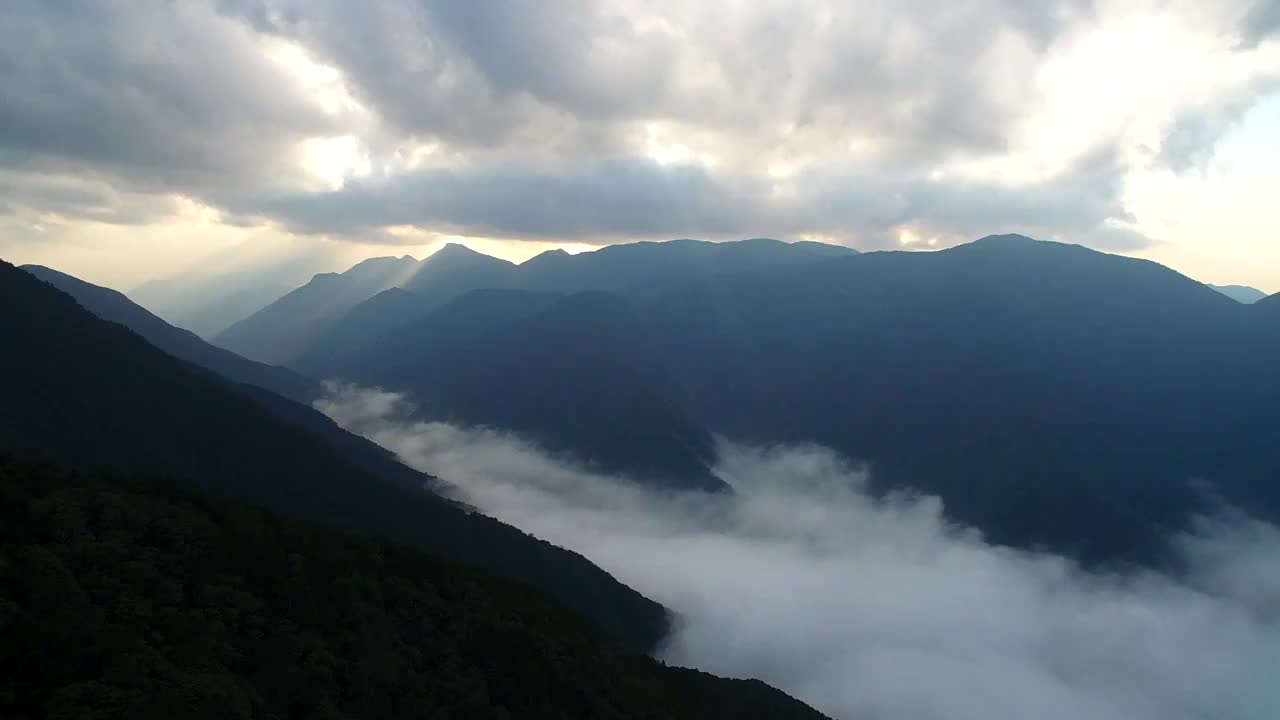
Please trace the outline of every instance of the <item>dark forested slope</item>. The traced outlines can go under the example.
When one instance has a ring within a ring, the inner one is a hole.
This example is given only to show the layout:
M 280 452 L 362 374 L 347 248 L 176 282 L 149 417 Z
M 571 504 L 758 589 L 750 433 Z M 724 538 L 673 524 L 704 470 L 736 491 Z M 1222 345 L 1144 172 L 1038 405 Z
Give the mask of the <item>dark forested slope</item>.
M 714 717 L 820 720 L 820 713 L 759 682 L 726 680 L 693 671 L 671 668 L 613 643 L 574 613 L 547 603 L 537 593 L 393 545 L 284 521 L 263 510 L 193 495 L 166 483 L 71 473 L 0 458 L 0 676 L 0 716 L 18 718 L 115 718 L 137 720 L 273 718 L 493 718 L 697 719 Z
M 124 325 L 140 335 L 151 344 L 177 358 L 208 369 L 235 382 L 257 386 L 300 402 L 310 402 L 319 396 L 319 384 L 289 369 L 252 361 L 209 343 L 187 330 L 171 325 L 115 290 L 91 284 L 70 275 L 39 265 L 26 265 L 21 268 L 70 295 L 83 307 L 104 320 Z
M 403 542 L 534 584 L 590 616 L 633 647 L 650 648 L 666 632 L 665 610 L 607 575 L 580 556 L 544 543 L 487 517 L 469 513 L 438 497 L 371 475 L 350 454 L 332 446 L 306 424 L 321 421 L 285 417 L 312 411 L 302 407 L 273 409 L 207 371 L 166 355 L 126 328 L 95 317 L 62 292 L 11 265 L 0 263 L 0 336 L 6 341 L 0 364 L 0 451 L 52 458 L 71 466 L 173 478 L 218 494 L 244 499 L 288 513 Z

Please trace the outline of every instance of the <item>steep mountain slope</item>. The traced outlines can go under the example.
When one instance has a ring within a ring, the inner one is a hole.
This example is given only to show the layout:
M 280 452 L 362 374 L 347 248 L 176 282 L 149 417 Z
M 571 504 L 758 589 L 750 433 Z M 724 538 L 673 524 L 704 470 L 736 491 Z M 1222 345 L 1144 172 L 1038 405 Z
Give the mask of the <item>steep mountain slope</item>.
M 23 266 L 26 270 L 72 296 L 83 307 L 103 319 L 123 325 L 159 348 L 178 358 L 207 369 L 236 384 L 235 390 L 253 399 L 274 416 L 293 426 L 304 430 L 343 455 L 344 459 L 375 477 L 417 490 L 434 484 L 434 479 L 413 470 L 398 461 L 392 453 L 363 438 L 347 432 L 323 414 L 302 403 L 310 403 L 321 394 L 320 384 L 289 370 L 259 364 L 207 343 L 184 330 L 169 325 L 116 291 L 86 283 L 74 277 L 38 266 Z
M 755 441 L 817 441 L 869 462 L 881 485 L 916 488 L 942 496 L 952 517 L 975 524 L 997 541 L 1021 546 L 1048 545 L 1090 560 L 1157 559 L 1168 528 L 1178 526 L 1201 504 L 1192 484 L 1202 481 L 1253 510 L 1274 514 L 1280 507 L 1275 471 L 1280 465 L 1280 424 L 1266 420 L 1280 402 L 1280 376 L 1271 369 L 1248 317 L 1251 309 L 1156 264 L 1003 235 L 938 253 L 876 253 L 798 269 L 727 276 L 663 299 L 652 308 L 650 320 L 667 369 L 682 382 L 684 407 L 712 430 Z
M 320 389 L 317 383 L 290 370 L 251 361 L 208 343 L 189 331 L 173 326 L 133 302 L 123 294 L 111 289 L 91 284 L 49 268 L 35 265 L 25 265 L 22 269 L 70 295 L 83 307 L 102 319 L 124 325 L 140 335 L 151 344 L 177 358 L 208 369 L 235 382 L 258 386 L 300 402 L 309 402 L 318 397 Z
M 6 642 L 0 644 L 0 714 L 6 717 L 209 718 L 355 717 L 362 718 L 676 718 L 820 719 L 822 715 L 762 683 L 730 680 L 674 668 L 618 647 L 581 618 L 522 588 L 388 543 L 359 539 L 282 520 L 265 511 L 193 495 L 165 483 L 64 473 L 51 467 L 0 460 L 0 621 Z
M 428 313 L 429 304 L 426 298 L 416 293 L 396 287 L 385 290 L 356 305 L 333 323 L 303 351 L 290 360 L 290 365 L 300 371 L 319 377 L 327 377 L 326 372 L 342 357 L 367 348 L 376 349 L 381 339 L 399 328 Z
M 456 243 L 449 243 L 424 260 L 417 271 L 400 286 L 425 298 L 429 306 L 436 307 L 464 292 L 482 288 L 509 288 L 515 281 L 516 266 L 510 262 L 482 254 Z
M 309 428 L 281 419 L 282 414 L 311 412 L 305 408 L 268 410 L 260 403 L 210 373 L 165 354 L 122 326 L 98 319 L 60 291 L 11 265 L 0 264 L 0 335 L 7 343 L 0 355 L 0 371 L 7 380 L 0 385 L 0 451 L 53 458 L 70 466 L 172 478 L 218 494 L 244 499 L 288 513 L 415 546 L 533 584 L 583 612 L 634 647 L 650 648 L 666 630 L 664 609 L 612 579 L 583 558 L 537 540 L 489 518 L 467 512 L 439 498 L 370 476 L 346 453 L 330 447 Z
M 639 316 L 625 299 L 602 293 L 580 293 L 564 297 L 525 291 L 486 290 L 467 294 L 329 370 L 349 380 L 412 392 L 428 417 L 468 424 L 488 425 L 519 432 L 554 451 L 566 452 L 605 471 L 629 471 L 648 481 L 668 486 L 714 490 L 724 486 L 709 473 L 714 448 L 710 435 L 669 400 L 672 390 L 647 348 Z
M 399 258 L 387 257 L 365 260 L 343 273 L 324 273 L 316 275 L 311 281 L 220 333 L 214 339 L 215 343 L 245 357 L 265 363 L 282 364 L 302 351 L 324 330 L 356 304 L 385 289 L 396 286 L 417 271 L 419 264 L 415 258 L 405 256 Z
M 403 287 L 391 288 L 357 304 L 350 308 L 289 361 L 292 367 L 319 374 L 338 357 L 360 347 L 382 341 L 382 337 L 396 329 L 424 316 L 462 293 L 481 288 L 508 288 L 514 284 L 516 267 L 512 263 L 475 252 L 462 245 L 450 243 L 446 245 L 421 263 L 418 269 L 402 283 Z

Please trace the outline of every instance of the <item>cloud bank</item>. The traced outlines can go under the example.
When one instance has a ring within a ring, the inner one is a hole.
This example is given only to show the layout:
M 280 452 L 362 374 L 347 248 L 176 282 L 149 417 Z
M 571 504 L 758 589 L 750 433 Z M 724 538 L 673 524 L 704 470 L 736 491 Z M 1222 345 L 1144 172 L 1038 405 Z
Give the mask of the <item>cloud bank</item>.
M 717 470 L 736 490 L 731 496 L 657 493 L 629 480 L 591 473 L 507 433 L 406 420 L 406 399 L 393 393 L 335 385 L 317 406 L 344 426 L 391 449 L 410 465 L 444 478 L 462 501 L 547 540 L 580 552 L 636 589 L 675 610 L 680 621 L 661 654 L 665 660 L 725 675 L 762 678 L 838 718 L 998 720 L 1095 718 L 1101 720 L 1270 719 L 1280 710 L 1280 530 L 1242 517 L 1215 517 L 1180 539 L 1190 572 L 1179 579 L 1146 571 L 1114 576 L 1085 572 L 1059 557 L 990 546 L 976 532 L 946 524 L 937 498 L 900 496 L 877 500 L 865 492 L 867 478 L 858 468 L 821 447 L 753 448 L 724 443 Z

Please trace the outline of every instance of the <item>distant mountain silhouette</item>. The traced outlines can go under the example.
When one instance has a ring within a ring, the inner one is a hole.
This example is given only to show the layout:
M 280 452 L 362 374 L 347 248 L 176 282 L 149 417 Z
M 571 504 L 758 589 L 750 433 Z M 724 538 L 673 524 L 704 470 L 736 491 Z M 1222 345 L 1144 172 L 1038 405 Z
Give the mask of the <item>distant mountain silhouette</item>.
M 54 459 L 67 466 L 172 479 L 217 494 L 261 504 L 285 513 L 414 546 L 536 586 L 591 617 L 633 647 L 649 649 L 662 637 L 667 627 L 664 609 L 624 586 L 579 556 L 529 537 L 522 532 L 396 480 L 368 473 L 366 463 L 377 462 L 373 454 L 353 458 L 360 442 L 353 438 L 346 447 L 330 445 L 336 426 L 309 410 L 278 397 L 265 400 L 206 371 L 162 352 L 125 327 L 95 317 L 70 296 L 7 263 L 0 263 L 0 333 L 6 340 L 0 360 L 0 452 Z
M 710 242 L 685 239 L 660 242 L 644 242 L 607 246 L 595 251 L 575 254 L 554 251 L 540 255 L 521 265 L 520 287 L 568 293 L 592 290 L 607 291 L 638 300 L 654 298 L 687 284 L 718 275 L 753 270 L 770 269 L 809 264 L 826 258 L 856 255 L 857 251 L 846 247 L 812 242 L 790 243 L 761 238 L 734 242 Z
M 290 365 L 305 373 L 318 377 L 327 377 L 326 373 L 337 364 L 342 357 L 365 350 L 370 344 L 397 329 L 428 313 L 429 303 L 425 297 L 397 286 L 383 291 L 360 303 L 332 322 L 305 349 L 290 360 Z
M 337 357 L 376 339 L 393 329 L 424 316 L 462 293 L 479 288 L 506 288 L 512 285 L 516 266 L 509 262 L 478 253 L 459 244 L 449 243 L 427 258 L 403 280 L 400 287 L 391 288 L 358 303 L 328 325 L 311 340 L 307 347 L 290 358 L 290 365 L 306 372 L 319 372 Z
M 172 324 L 189 330 L 206 339 L 214 337 L 234 323 L 242 320 L 293 290 L 296 285 L 264 277 L 247 277 L 231 273 L 210 277 L 181 275 L 153 280 L 128 290 L 127 295 L 134 301 Z
M 857 254 L 850 248 L 813 242 L 786 243 L 766 238 L 724 243 L 689 240 L 624 244 L 572 255 L 561 251 L 550 251 L 519 265 L 481 254 L 458 244 L 448 244 L 413 269 L 397 269 L 397 286 L 421 298 L 414 304 L 413 296 L 397 294 L 372 300 L 384 287 L 333 281 L 325 275 L 325 283 L 312 282 L 216 338 L 217 343 L 253 358 L 313 372 L 355 344 L 369 342 L 386 329 L 415 321 L 465 292 L 478 289 L 519 289 L 566 293 L 600 289 L 635 300 L 649 300 L 682 285 L 719 274 L 819 262 L 827 258 Z M 367 300 L 374 304 L 367 309 L 358 306 Z
M 1252 304 L 1266 297 L 1265 293 L 1255 288 L 1238 285 L 1230 285 L 1226 286 L 1210 285 L 1211 288 L 1233 299 L 1245 304 Z
M 909 487 L 942 496 L 951 518 L 980 527 L 993 541 L 1021 547 L 1047 546 L 1093 562 L 1162 560 L 1168 533 L 1207 507 L 1206 490 L 1268 518 L 1280 516 L 1274 468 L 1280 467 L 1280 427 L 1271 415 L 1280 404 L 1280 377 L 1267 361 L 1280 352 L 1280 336 L 1267 326 L 1274 298 L 1248 307 L 1158 264 L 1005 234 L 940 252 L 855 254 L 826 246 L 808 248 L 762 240 L 718 245 L 689 241 L 618 246 L 587 254 L 546 253 L 514 269 L 513 287 L 588 292 L 569 305 L 551 295 L 473 294 L 417 319 L 413 296 L 397 294 L 377 334 L 343 341 L 309 368 L 420 395 L 427 414 L 519 430 L 551 448 L 638 475 L 693 468 L 704 465 L 707 432 L 753 442 L 820 442 L 870 465 L 879 488 Z M 614 433 L 585 431 L 548 410 L 558 402 L 593 428 L 619 427 Z M 633 434 L 648 440 L 625 445 Z
M 1092 561 L 1159 558 L 1168 532 L 1204 506 L 1193 485 L 1201 482 L 1255 512 L 1274 517 L 1280 506 L 1274 471 L 1280 466 L 1280 423 L 1274 422 L 1274 407 L 1280 407 L 1280 378 L 1247 307 L 1157 264 L 1016 236 L 995 236 L 946 251 L 927 253 L 874 253 L 806 267 L 720 277 L 661 299 L 649 311 L 665 368 L 681 381 L 680 405 L 713 431 L 757 442 L 816 441 L 868 462 L 881 486 L 909 487 L 941 495 L 952 517 L 978 526 L 997 542 L 1021 546 L 1046 545 Z
M 83 307 L 104 320 L 124 325 L 140 335 L 151 344 L 177 358 L 208 369 L 235 382 L 258 386 L 300 402 L 309 403 L 320 395 L 320 387 L 317 383 L 288 369 L 251 361 L 206 342 L 192 332 L 173 326 L 135 303 L 118 291 L 88 283 L 72 276 L 43 266 L 25 265 L 22 269 L 70 295 Z
M 415 257 L 405 256 L 400 258 L 386 257 L 365 260 L 343 273 L 324 273 L 316 275 L 309 283 L 287 294 L 261 310 L 229 327 L 214 338 L 214 342 L 245 357 L 265 363 L 282 364 L 304 350 L 315 338 L 356 304 L 385 289 L 397 286 L 417 271 L 419 264 Z
M 354 381 L 410 391 L 428 418 L 492 426 L 519 432 L 555 452 L 566 452 L 607 472 L 628 471 L 648 481 L 674 487 L 716 490 L 725 486 L 708 471 L 714 455 L 712 437 L 671 402 L 670 379 L 664 376 L 644 340 L 641 320 L 630 303 L 615 295 L 593 292 L 565 296 L 518 290 L 484 290 L 465 294 L 439 310 L 327 368 L 331 373 Z
M 516 266 L 510 262 L 482 254 L 456 243 L 449 243 L 422 261 L 417 271 L 399 285 L 428 299 L 436 306 L 451 299 L 461 293 L 478 288 L 499 288 L 512 286 Z
M 520 430 L 557 451 L 606 461 L 605 466 L 643 476 L 650 458 L 681 458 L 674 446 L 692 448 L 686 468 L 703 462 L 707 430 L 750 442 L 819 442 L 869 464 L 879 488 L 911 488 L 941 495 L 952 518 L 975 525 L 997 542 L 1024 547 L 1044 545 L 1093 562 L 1162 560 L 1167 536 L 1208 505 L 1205 489 L 1266 517 L 1279 517 L 1280 425 L 1271 417 L 1280 403 L 1280 375 L 1271 367 L 1280 341 L 1265 325 L 1271 299 L 1250 308 L 1158 264 L 1005 234 L 940 252 L 849 254 L 700 276 L 648 295 L 649 285 L 631 287 L 632 300 L 594 291 L 562 300 L 507 291 L 466 295 L 425 319 L 396 328 L 319 370 L 414 393 L 424 401 L 426 414 Z M 578 279 L 567 269 L 527 271 L 550 286 L 627 285 L 630 277 L 660 277 L 643 262 L 600 260 L 649 249 L 639 244 L 598 251 Z M 559 418 L 562 407 L 592 428 L 620 428 L 616 433 L 591 432 Z M 528 262 L 553 268 L 577 256 L 555 253 Z M 702 244 L 674 244 L 674 254 L 708 252 Z M 654 441 L 625 445 L 632 432 Z

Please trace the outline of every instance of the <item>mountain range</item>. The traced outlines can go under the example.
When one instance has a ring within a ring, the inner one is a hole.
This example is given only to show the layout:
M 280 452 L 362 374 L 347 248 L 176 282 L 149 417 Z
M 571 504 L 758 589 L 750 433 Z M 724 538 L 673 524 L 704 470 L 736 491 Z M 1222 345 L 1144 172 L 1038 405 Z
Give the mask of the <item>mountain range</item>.
M 680 285 L 722 273 L 801 264 L 830 256 L 856 254 L 852 249 L 812 242 L 786 243 L 766 238 L 732 243 L 715 243 L 691 240 L 611 246 L 594 252 L 572 255 L 563 251 L 549 251 L 519 265 L 478 253 L 458 244 L 449 244 L 419 263 L 411 257 L 369 259 L 340 274 L 323 274 L 217 335 L 213 341 L 246 357 L 264 362 L 321 368 L 331 354 L 354 344 L 371 341 L 382 331 L 417 319 L 466 291 L 476 289 L 519 289 L 561 293 L 595 290 L 611 292 L 630 298 L 652 298 Z M 391 287 L 413 292 L 410 297 L 397 292 L 379 300 L 377 308 L 359 308 L 360 304 Z
M 858 253 L 832 245 L 772 241 L 635 243 L 575 255 L 552 251 L 518 265 L 450 245 L 428 259 L 380 258 L 316 277 L 217 336 L 221 348 L 150 313 L 124 295 L 45 267 L 0 265 L 0 370 L 9 380 L 0 389 L 0 538 L 22 551 L 0 561 L 0 621 L 20 630 L 0 652 L 0 670 L 21 681 L 0 694 L 0 714 L 168 713 L 194 708 L 386 717 L 449 712 L 484 717 L 638 717 L 822 717 L 769 686 L 674 669 L 646 658 L 671 627 L 668 612 L 583 559 L 449 500 L 447 481 L 418 472 L 309 407 L 331 377 L 409 394 L 423 418 L 513 431 L 587 467 L 669 490 L 731 494 L 733 484 L 717 475 L 717 436 L 758 445 L 820 443 L 867 467 L 874 491 L 937 494 L 948 517 L 1005 546 L 1052 549 L 1093 565 L 1171 565 L 1170 538 L 1224 505 L 1265 520 L 1280 521 L 1280 373 L 1280 295 L 1245 301 L 1150 262 L 1006 234 L 943 251 Z
M 635 243 L 577 255 L 550 252 L 516 267 L 454 247 L 445 257 L 494 270 L 485 288 L 457 282 L 427 298 L 427 277 L 355 303 L 285 364 L 317 377 L 337 377 L 412 393 L 425 417 L 512 429 L 589 464 L 674 487 L 716 489 L 712 436 L 757 443 L 819 442 L 868 465 L 879 490 L 911 489 L 941 496 L 951 518 L 978 528 L 996 542 L 1019 547 L 1046 547 L 1097 563 L 1163 561 L 1167 536 L 1220 498 L 1270 518 L 1280 511 L 1274 472 L 1280 465 L 1280 428 L 1268 419 L 1280 402 L 1280 379 L 1271 367 L 1280 335 L 1268 320 L 1272 299 L 1248 307 L 1158 264 L 1017 236 L 993 236 L 945 251 L 853 253 L 829 246 L 759 240 L 740 243 Z

